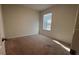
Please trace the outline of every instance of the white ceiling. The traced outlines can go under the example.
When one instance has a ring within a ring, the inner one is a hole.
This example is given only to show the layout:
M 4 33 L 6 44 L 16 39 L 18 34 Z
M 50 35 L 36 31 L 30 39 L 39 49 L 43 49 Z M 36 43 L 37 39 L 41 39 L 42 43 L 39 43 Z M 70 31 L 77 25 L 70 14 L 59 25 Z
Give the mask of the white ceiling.
M 46 9 L 52 7 L 50 6 L 54 6 L 54 4 L 24 4 L 24 6 L 25 6 L 38 11 L 42 11 Z

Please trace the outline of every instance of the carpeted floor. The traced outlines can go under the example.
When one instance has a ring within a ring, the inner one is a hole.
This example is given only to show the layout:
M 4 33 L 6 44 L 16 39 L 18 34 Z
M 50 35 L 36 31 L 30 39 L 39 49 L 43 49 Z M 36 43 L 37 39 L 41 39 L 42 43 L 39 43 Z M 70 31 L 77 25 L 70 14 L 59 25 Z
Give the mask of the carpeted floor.
M 69 55 L 69 52 L 67 51 L 59 45 L 52 41 L 53 40 L 45 36 L 41 35 L 32 35 L 30 36 L 21 37 L 17 38 L 9 39 L 5 42 L 6 52 L 7 55 Z

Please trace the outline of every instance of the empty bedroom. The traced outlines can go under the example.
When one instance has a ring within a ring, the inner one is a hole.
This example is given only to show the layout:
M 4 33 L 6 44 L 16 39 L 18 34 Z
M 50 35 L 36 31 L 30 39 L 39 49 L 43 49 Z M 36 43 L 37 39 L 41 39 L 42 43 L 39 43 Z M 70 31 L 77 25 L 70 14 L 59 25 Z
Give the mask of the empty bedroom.
M 79 6 L 78 4 L 74 5 L 76 4 L 1 4 L 0 7 L 0 54 L 3 55 L 74 55 L 79 54 L 79 46 L 78 48 L 79 41 L 79 36 L 78 38 L 79 31 L 78 33 L 79 29 L 78 30 L 79 26 L 79 11 L 78 13 L 79 9 L 78 10 Z

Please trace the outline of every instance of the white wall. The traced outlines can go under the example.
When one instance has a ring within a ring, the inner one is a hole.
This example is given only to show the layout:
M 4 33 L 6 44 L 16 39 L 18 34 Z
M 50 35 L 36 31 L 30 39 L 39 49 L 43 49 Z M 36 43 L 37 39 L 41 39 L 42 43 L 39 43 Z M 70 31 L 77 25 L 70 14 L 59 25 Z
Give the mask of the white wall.
M 8 38 L 13 38 L 17 37 L 30 35 L 34 34 L 38 34 L 39 28 L 39 13 L 38 12 L 23 6 L 17 5 L 3 5 L 2 7 L 3 13 L 3 15 L 4 19 L 3 17 L 4 21 L 5 33 L 5 37 Z
M 64 42 L 71 43 L 72 42 L 73 32 L 74 27 L 75 23 L 76 13 L 77 10 L 76 5 L 57 5 L 51 8 L 41 12 L 40 25 L 40 33 L 47 36 L 52 37 L 59 40 Z M 43 19 L 42 21 L 42 15 L 48 12 L 52 12 L 53 14 L 53 15 L 52 19 L 53 17 L 52 22 L 52 30 L 50 31 L 46 31 L 41 28 L 43 28 L 42 25 L 43 21 L 42 23 Z

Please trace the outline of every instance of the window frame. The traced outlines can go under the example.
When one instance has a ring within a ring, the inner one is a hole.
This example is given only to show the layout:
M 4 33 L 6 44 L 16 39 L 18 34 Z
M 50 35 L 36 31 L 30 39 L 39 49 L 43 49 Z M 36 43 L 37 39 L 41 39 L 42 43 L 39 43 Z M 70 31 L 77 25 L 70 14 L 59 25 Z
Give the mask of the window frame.
M 46 12 L 48 13 L 44 13 L 42 16 L 43 21 L 44 21 L 43 16 L 44 18 L 44 15 L 51 13 L 52 14 L 51 21 L 51 26 L 50 30 L 44 29 L 44 22 L 42 22 L 43 24 L 42 25 L 42 29 L 46 31 L 51 31 L 52 29 L 52 25 L 53 13 L 51 12 Z

